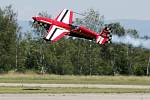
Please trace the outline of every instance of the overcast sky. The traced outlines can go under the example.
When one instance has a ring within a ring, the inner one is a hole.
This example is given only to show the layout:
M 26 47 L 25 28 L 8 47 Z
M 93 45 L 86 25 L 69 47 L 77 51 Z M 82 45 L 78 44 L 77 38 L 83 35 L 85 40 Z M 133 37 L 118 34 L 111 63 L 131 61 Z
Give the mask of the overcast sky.
M 21 20 L 28 20 L 32 18 L 30 17 L 39 14 L 37 13 L 43 11 L 47 11 L 49 14 L 54 15 L 58 14 L 63 8 L 72 9 L 77 12 L 83 12 L 89 8 L 93 8 L 98 11 L 99 11 L 99 13 L 105 16 L 105 20 L 116 19 L 135 19 L 146 20 L 150 20 L 150 12 L 149 14 L 150 6 L 150 0 L 0 0 L 0 7 L 4 7 L 7 5 L 12 4 L 15 11 L 18 12 L 18 19 Z

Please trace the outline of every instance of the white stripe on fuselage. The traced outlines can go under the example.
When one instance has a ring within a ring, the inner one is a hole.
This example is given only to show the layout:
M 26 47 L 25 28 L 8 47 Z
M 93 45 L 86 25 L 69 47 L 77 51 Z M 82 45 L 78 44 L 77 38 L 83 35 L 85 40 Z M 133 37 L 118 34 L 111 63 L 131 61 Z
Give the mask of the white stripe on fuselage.
M 49 24 L 53 24 L 49 22 L 44 20 L 40 20 L 41 22 Z

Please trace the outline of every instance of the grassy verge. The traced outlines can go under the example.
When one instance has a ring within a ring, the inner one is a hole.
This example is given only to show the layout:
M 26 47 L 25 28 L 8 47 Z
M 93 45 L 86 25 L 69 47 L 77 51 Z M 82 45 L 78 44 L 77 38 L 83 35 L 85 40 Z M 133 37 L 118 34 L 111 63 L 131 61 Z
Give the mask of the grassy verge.
M 53 84 L 73 84 L 71 83 L 76 84 L 120 84 L 125 85 L 123 84 L 134 85 L 150 85 L 150 77 L 144 77 L 128 76 L 68 76 L 52 75 L 45 75 L 29 74 L 8 74 L 4 75 L 0 75 L 0 83 L 38 83 L 51 84 L 55 83 Z
M 50 93 L 54 94 L 67 93 L 150 93 L 150 89 L 120 89 L 122 88 L 118 89 L 119 88 L 115 89 L 108 88 L 104 89 L 90 88 L 30 88 L 14 87 L 0 87 L 0 94 L 9 93 L 17 94 L 22 93 Z

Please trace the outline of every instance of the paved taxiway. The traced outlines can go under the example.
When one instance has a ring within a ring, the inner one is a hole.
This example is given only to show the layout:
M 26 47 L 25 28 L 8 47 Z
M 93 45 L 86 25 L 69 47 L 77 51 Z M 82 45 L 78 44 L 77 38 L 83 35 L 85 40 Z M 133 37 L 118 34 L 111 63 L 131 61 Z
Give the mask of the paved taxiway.
M 150 94 L 0 94 L 0 100 L 150 100 Z

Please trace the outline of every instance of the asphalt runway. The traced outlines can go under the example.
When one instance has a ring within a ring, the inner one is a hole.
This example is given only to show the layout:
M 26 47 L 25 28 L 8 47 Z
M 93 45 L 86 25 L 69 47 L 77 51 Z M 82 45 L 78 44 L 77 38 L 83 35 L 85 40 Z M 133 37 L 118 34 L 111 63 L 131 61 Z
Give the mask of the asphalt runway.
M 0 100 L 150 100 L 150 94 L 0 94 Z
M 0 86 L 3 87 L 46 87 L 44 88 L 48 87 L 46 88 L 51 87 L 72 87 L 77 88 L 75 87 L 80 87 L 83 88 L 81 87 L 96 88 L 124 88 L 139 89 L 150 89 L 150 85 L 112 85 L 98 84 L 35 84 L 21 83 L 0 83 Z

